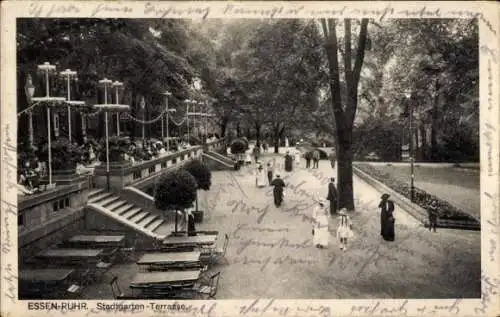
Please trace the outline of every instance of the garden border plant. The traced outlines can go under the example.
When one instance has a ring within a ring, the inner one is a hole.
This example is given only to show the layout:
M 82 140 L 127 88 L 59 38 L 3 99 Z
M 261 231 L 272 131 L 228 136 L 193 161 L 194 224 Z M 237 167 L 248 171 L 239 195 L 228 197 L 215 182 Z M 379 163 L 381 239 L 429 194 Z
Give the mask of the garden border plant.
M 426 210 L 432 200 L 436 200 L 439 212 L 439 219 L 441 222 L 440 227 L 447 227 L 448 222 L 452 226 L 456 223 L 461 222 L 461 223 L 465 222 L 477 227 L 480 225 L 479 221 L 463 211 L 453 206 L 447 202 L 416 187 L 414 187 L 414 198 L 413 202 Z M 392 177 L 388 173 L 384 173 L 369 164 L 356 163 L 355 167 L 368 174 L 372 177 L 381 182 L 393 190 L 409 199 L 411 198 L 411 190 L 410 185 L 397 180 Z

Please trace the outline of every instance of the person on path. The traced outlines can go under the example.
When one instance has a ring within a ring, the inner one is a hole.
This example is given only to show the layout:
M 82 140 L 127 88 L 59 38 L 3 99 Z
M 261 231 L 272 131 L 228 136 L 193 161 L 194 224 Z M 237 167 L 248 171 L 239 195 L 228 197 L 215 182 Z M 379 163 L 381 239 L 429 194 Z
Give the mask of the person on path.
M 253 149 L 252 152 L 252 153 L 254 157 L 256 163 L 258 161 L 261 153 L 260 149 L 260 145 L 258 142 Z
M 276 207 L 280 207 L 283 201 L 283 193 L 285 185 L 284 181 L 281 179 L 279 174 L 277 174 L 275 179 L 271 182 L 271 185 L 274 186 L 273 191 L 274 203 Z
M 327 198 L 330 202 L 330 215 L 332 216 L 337 213 L 338 198 L 338 194 L 337 190 L 335 186 L 335 179 L 336 178 L 332 177 L 328 186 L 328 191 Z
M 274 163 L 272 166 L 270 162 L 268 162 L 267 165 L 267 171 L 268 183 L 270 187 L 271 185 L 271 183 L 273 179 L 273 175 Z
M 301 153 L 299 149 L 296 149 L 294 155 L 294 159 L 296 168 L 299 168 L 300 167 Z
M 293 159 L 288 150 L 285 156 L 285 171 L 290 172 L 292 171 L 293 167 Z
M 393 201 L 389 200 L 390 195 L 386 193 L 382 195 L 381 200 L 378 207 L 381 209 L 381 214 L 380 218 L 381 224 L 381 234 L 384 240 L 389 241 L 394 241 L 395 237 L 395 232 L 394 227 L 395 219 L 393 215 L 394 209 L 394 205 Z
M 339 212 L 340 217 L 339 215 L 338 219 L 339 221 L 336 234 L 338 239 L 340 240 L 340 248 L 345 251 L 347 250 L 347 246 L 348 238 L 351 238 L 353 235 L 352 227 L 352 223 L 350 218 L 347 214 L 345 208 L 342 208 Z
M 435 233 L 436 232 L 437 222 L 439 214 L 436 200 L 433 200 L 427 209 L 428 214 L 429 226 L 429 230 L 430 232 L 433 228 Z
M 196 236 L 196 232 L 194 216 L 191 210 L 187 210 L 186 214 L 187 220 L 187 230 L 188 236 Z
M 306 164 L 306 168 L 308 168 L 308 170 L 311 166 L 312 153 L 313 152 L 309 151 L 305 153 Z
M 266 174 L 261 162 L 258 162 L 258 166 L 256 170 L 256 187 L 265 187 L 266 181 Z
M 324 201 L 321 199 L 318 200 L 318 205 L 315 206 L 313 210 L 313 220 L 314 220 L 312 232 L 313 236 L 313 244 L 318 248 L 327 248 L 329 241 L 329 224 L 327 214 L 327 210 L 324 205 Z
M 333 151 L 329 154 L 329 158 L 331 165 L 332 169 L 334 169 L 335 168 L 336 158 L 335 152 L 332 150 Z
M 313 152 L 313 168 L 318 168 L 319 166 L 320 154 L 318 150 L 316 148 Z

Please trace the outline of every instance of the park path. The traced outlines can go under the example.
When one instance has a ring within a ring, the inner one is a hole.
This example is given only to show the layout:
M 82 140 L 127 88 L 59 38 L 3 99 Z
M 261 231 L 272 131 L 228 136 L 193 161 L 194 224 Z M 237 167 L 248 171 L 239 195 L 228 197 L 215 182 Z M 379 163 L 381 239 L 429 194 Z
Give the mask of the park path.
M 480 232 L 441 230 L 432 234 L 398 206 L 396 206 L 396 242 L 385 242 L 379 235 L 379 215 L 377 207 L 381 194 L 358 178 L 354 176 L 354 192 L 357 210 L 352 213 L 355 234 L 346 252 L 340 250 L 339 245 L 334 236 L 337 220 L 332 218 L 330 222 L 330 244 L 328 249 L 318 249 L 312 246 L 311 224 L 307 217 L 312 214 L 313 198 L 319 196 L 326 197 L 328 179 L 336 174 L 327 161 L 321 161 L 319 170 L 306 170 L 304 159 L 301 168 L 291 173 L 280 172 L 289 186 L 283 207 L 277 208 L 272 204 L 271 187 L 255 188 L 255 177 L 244 171 L 220 171 L 212 173 L 212 187 L 210 191 L 201 193 L 201 205 L 206 212 L 204 221 L 198 229 L 216 229 L 231 236 L 227 254 L 228 263 L 217 265 L 213 270 L 222 272 L 217 299 L 252 298 L 315 298 L 319 299 L 338 298 L 463 298 L 480 296 Z M 262 159 L 263 163 L 277 155 L 265 153 Z

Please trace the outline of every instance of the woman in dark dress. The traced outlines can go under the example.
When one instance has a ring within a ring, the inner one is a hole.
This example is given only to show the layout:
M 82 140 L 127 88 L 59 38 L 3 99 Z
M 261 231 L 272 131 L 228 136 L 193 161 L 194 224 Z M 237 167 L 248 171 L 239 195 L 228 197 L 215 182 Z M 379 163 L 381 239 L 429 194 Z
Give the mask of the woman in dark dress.
M 293 167 L 293 159 L 291 155 L 290 155 L 288 151 L 285 156 L 285 171 L 290 172 L 292 171 Z
M 381 234 L 384 240 L 389 241 L 394 241 L 395 237 L 395 232 L 394 227 L 395 219 L 393 215 L 394 209 L 394 203 L 388 199 L 391 196 L 387 194 L 383 194 L 381 198 L 382 199 L 378 207 L 381 208 L 381 214 L 380 218 L 381 224 Z
M 283 200 L 283 189 L 285 185 L 284 181 L 279 177 L 281 176 L 277 174 L 275 179 L 271 182 L 271 185 L 274 186 L 273 191 L 274 202 L 276 207 L 280 207 Z
M 188 220 L 188 226 L 187 230 L 188 232 L 188 236 L 196 236 L 196 232 L 194 216 L 191 211 L 189 211 L 187 212 Z

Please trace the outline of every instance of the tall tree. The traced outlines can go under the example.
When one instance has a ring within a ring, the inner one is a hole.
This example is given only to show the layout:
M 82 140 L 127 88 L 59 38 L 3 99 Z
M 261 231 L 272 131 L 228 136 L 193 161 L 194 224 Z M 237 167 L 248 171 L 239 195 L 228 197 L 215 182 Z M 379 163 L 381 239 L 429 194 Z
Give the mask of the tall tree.
M 368 35 L 368 19 L 362 19 L 360 23 L 354 55 L 352 44 L 353 40 L 351 26 L 351 19 L 344 19 L 344 46 L 342 54 L 343 60 L 345 91 L 345 96 L 343 99 L 341 89 L 339 59 L 338 53 L 340 49 L 339 40 L 337 33 L 337 27 L 340 21 L 333 19 L 322 19 L 321 24 L 325 41 L 325 48 L 329 66 L 330 82 L 330 88 L 332 96 L 332 107 L 335 119 L 337 140 L 338 144 L 337 151 L 338 167 L 337 171 L 339 198 L 339 204 L 340 208 L 346 208 L 349 210 L 354 210 L 353 186 L 352 163 L 353 158 L 352 145 L 352 131 L 358 103 L 358 87 L 365 54 Z

